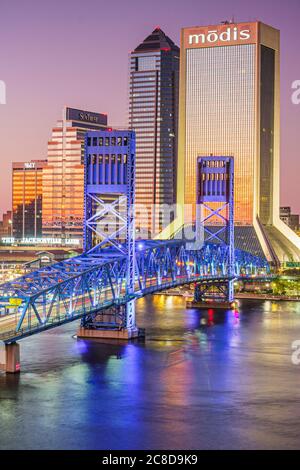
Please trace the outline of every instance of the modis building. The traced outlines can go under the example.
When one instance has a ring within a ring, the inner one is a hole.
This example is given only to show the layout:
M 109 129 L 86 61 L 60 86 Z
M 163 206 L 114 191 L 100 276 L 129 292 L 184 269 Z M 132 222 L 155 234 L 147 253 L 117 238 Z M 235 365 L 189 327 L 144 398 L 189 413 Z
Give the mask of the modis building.
M 185 207 L 185 223 L 195 219 L 196 184 L 196 162 L 198 156 L 221 155 L 235 156 L 235 206 L 236 246 L 258 255 L 264 253 L 268 259 L 277 263 L 285 258 L 299 258 L 300 240 L 279 220 L 280 98 L 280 32 L 260 22 L 236 23 L 185 28 L 181 32 L 179 119 L 179 142 L 177 176 L 177 198 L 179 204 L 192 205 L 191 217 Z M 183 220 L 176 219 L 177 227 L 183 224 Z M 176 224 L 172 227 L 176 232 Z

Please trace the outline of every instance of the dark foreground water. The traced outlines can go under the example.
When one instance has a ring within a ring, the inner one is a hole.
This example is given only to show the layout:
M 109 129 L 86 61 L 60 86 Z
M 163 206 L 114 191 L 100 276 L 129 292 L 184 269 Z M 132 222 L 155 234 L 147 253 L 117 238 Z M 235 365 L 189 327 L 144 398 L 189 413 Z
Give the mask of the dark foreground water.
M 300 339 L 300 303 L 243 302 L 239 315 L 232 312 L 221 313 L 185 310 L 183 298 L 156 296 L 138 301 L 138 324 L 147 330 L 146 343 L 117 345 L 72 339 L 77 325 L 73 324 L 35 336 L 21 342 L 22 372 L 20 376 L 0 376 L 0 449 L 150 449 L 295 448 L 300 448 L 300 366 L 293 365 L 291 359 L 293 341 Z

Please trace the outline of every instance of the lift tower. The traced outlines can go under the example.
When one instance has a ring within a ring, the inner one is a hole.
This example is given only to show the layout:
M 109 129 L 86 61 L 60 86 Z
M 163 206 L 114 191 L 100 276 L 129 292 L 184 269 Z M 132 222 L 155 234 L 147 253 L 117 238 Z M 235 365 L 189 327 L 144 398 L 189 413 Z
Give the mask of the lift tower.
M 126 295 L 126 302 L 106 309 L 96 314 L 87 315 L 83 318 L 79 336 L 84 337 L 116 337 L 122 339 L 126 339 L 137 336 L 138 332 L 135 319 L 135 300 L 134 296 L 135 278 L 135 219 L 134 214 L 135 192 L 135 135 L 133 131 L 108 129 L 104 131 L 94 131 L 86 133 L 85 152 L 85 177 L 84 200 L 85 207 L 84 240 L 84 251 L 89 257 L 104 261 L 113 258 L 124 258 L 123 268 L 124 272 L 118 273 L 117 277 L 120 281 L 117 287 L 116 299 L 125 289 Z M 124 285 L 124 274 L 126 280 Z
M 197 162 L 197 186 L 196 190 L 197 204 L 196 227 L 197 239 L 208 244 L 216 244 L 216 250 L 226 250 L 227 255 L 222 266 L 217 264 L 217 260 L 211 262 L 209 275 L 217 277 L 220 273 L 227 274 L 229 280 L 196 283 L 194 305 L 198 305 L 205 304 L 208 300 L 216 302 L 217 306 L 227 306 L 233 302 L 234 298 L 234 281 L 235 275 L 234 252 L 234 157 L 214 156 L 207 157 L 198 157 Z

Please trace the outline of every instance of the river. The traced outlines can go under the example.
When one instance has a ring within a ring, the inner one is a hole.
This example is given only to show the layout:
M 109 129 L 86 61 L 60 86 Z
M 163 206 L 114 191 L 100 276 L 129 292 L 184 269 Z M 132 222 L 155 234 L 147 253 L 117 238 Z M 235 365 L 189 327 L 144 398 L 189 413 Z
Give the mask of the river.
M 138 300 L 137 317 L 138 325 L 146 329 L 146 341 L 119 345 L 73 339 L 78 324 L 74 323 L 20 341 L 22 374 L 15 376 L 0 374 L 0 449 L 276 449 L 297 449 L 300 444 L 300 365 L 292 365 L 292 342 L 300 339 L 300 302 L 242 301 L 238 312 L 225 312 L 186 310 L 183 298 L 159 295 Z

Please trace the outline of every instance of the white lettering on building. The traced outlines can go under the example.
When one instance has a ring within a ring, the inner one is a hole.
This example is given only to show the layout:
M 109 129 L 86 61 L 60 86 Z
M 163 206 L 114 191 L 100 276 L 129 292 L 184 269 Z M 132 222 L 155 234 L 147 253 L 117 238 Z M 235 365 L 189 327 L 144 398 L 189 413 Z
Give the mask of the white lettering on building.
M 9 245 L 15 244 L 20 245 L 24 244 L 33 245 L 73 245 L 80 246 L 80 240 L 71 238 L 70 239 L 52 238 L 38 238 L 30 237 L 19 239 L 17 239 L 13 237 L 2 237 L 1 240 L 2 244 Z
M 35 168 L 35 163 L 33 162 L 28 162 L 24 164 L 24 168 L 27 169 L 31 169 Z
M 207 32 L 207 34 L 202 33 L 200 34 L 193 34 L 189 35 L 189 44 L 191 45 L 198 44 L 215 43 L 219 41 L 224 42 L 229 42 L 241 40 L 245 41 L 251 39 L 251 34 L 249 29 L 239 31 L 237 27 L 232 28 L 228 27 L 226 30 L 220 33 L 216 30 L 211 30 Z

